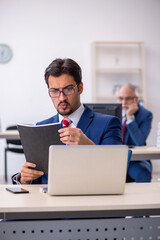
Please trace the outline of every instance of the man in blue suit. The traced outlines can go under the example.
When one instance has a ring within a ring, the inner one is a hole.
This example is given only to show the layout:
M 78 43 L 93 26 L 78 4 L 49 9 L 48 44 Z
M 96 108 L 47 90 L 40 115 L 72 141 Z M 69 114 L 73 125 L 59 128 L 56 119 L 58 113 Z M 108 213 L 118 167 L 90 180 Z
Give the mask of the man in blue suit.
M 95 145 L 122 144 L 121 129 L 121 123 L 119 119 L 115 117 L 93 112 L 91 109 L 84 105 L 80 101 L 80 96 L 83 91 L 83 86 L 80 66 L 76 62 L 71 59 L 56 59 L 48 66 L 45 72 L 45 80 L 48 87 L 48 91 L 54 105 L 58 113 L 54 116 L 50 118 L 43 121 L 37 123 L 38 125 L 42 124 L 46 124 L 58 122 L 62 122 L 63 118 L 67 118 L 70 122 L 69 127 L 65 128 L 61 128 L 59 131 L 60 139 L 64 144 L 69 145 Z M 47 175 L 40 171 L 34 170 L 35 164 L 27 162 L 21 167 L 21 173 L 13 177 L 13 182 L 19 182 L 23 184 L 34 183 L 47 183 L 48 179 Z
M 151 129 L 152 117 L 152 113 L 145 108 L 138 102 L 138 98 L 136 95 L 136 89 L 133 85 L 129 84 L 124 86 L 123 86 L 119 89 L 118 94 L 118 102 L 122 104 L 122 119 L 123 125 L 125 121 L 126 123 L 125 134 L 124 133 L 123 139 L 123 143 L 127 145 L 140 146 L 146 145 L 146 140 L 149 134 Z M 152 167 L 151 162 L 147 160 L 142 160 L 144 161 L 131 161 L 129 165 L 127 179 L 128 182 L 132 181 L 139 182 L 150 182 L 152 177 Z

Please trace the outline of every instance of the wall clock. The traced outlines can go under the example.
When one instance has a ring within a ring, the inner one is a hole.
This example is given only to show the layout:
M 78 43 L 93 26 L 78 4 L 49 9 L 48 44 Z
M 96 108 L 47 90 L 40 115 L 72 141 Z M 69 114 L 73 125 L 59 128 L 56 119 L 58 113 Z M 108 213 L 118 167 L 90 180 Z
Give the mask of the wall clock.
M 7 44 L 0 44 L 0 63 L 7 63 L 12 57 L 12 52 L 10 48 Z

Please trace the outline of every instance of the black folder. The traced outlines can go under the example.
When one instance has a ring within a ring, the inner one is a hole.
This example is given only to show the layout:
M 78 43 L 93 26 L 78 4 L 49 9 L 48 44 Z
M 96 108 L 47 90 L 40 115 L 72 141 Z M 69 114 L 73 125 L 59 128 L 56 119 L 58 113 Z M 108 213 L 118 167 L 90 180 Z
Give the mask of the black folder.
M 33 169 L 43 171 L 44 173 L 48 173 L 48 164 L 49 146 L 52 145 L 63 145 L 63 144 L 60 140 L 58 130 L 61 126 L 60 123 L 52 123 L 54 124 L 37 125 L 17 124 L 17 126 L 19 133 L 25 156 L 27 162 L 31 162 L 36 164 L 36 168 Z

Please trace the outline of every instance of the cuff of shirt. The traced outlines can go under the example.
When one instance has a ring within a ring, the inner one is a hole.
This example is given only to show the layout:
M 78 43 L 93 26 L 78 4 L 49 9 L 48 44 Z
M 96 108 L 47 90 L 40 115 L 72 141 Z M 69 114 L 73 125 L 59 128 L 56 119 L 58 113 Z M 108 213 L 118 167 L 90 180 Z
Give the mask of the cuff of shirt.
M 131 115 L 128 117 L 127 118 L 126 124 L 129 124 L 135 120 L 135 116 L 133 115 Z
M 19 184 L 17 185 L 26 184 L 32 184 L 32 180 L 30 183 L 23 182 L 22 184 L 20 181 L 21 177 L 21 173 L 17 173 L 19 174 L 15 174 L 12 178 L 13 185 L 14 184 Z
M 21 175 L 21 173 L 17 173 L 19 174 L 14 175 L 12 179 L 14 185 L 15 184 L 21 185 L 20 181 Z

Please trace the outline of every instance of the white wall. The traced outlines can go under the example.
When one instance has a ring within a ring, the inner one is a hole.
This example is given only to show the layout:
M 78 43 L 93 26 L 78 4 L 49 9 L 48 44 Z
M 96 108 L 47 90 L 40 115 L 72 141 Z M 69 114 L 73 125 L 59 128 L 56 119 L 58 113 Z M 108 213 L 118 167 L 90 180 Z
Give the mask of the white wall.
M 154 116 L 152 131 L 148 140 L 149 144 L 156 144 L 156 131 L 157 123 L 160 118 L 159 108 L 160 96 L 159 92 L 160 86 L 160 29 L 159 25 L 160 21 L 160 0 L 93 0 L 61 0 L 57 1 L 53 0 L 0 0 L 0 43 L 5 43 L 10 45 L 13 51 L 13 58 L 8 64 L 0 64 L 0 112 L 2 127 L 3 130 L 8 125 L 20 122 L 33 123 L 46 118 L 56 113 L 47 94 L 47 88 L 44 82 L 43 74 L 45 69 L 54 58 L 61 57 L 72 58 L 78 62 L 82 68 L 83 72 L 83 78 L 85 90 L 82 96 L 82 101 L 87 102 L 91 101 L 91 61 L 90 46 L 93 41 L 144 41 L 146 49 L 146 72 L 148 108 L 153 112 Z M 21 163 L 16 154 L 14 163 L 11 165 L 13 153 L 9 158 L 9 172 L 11 174 L 19 170 Z M 3 175 L 3 153 L 4 141 L 0 139 L 0 175 Z

